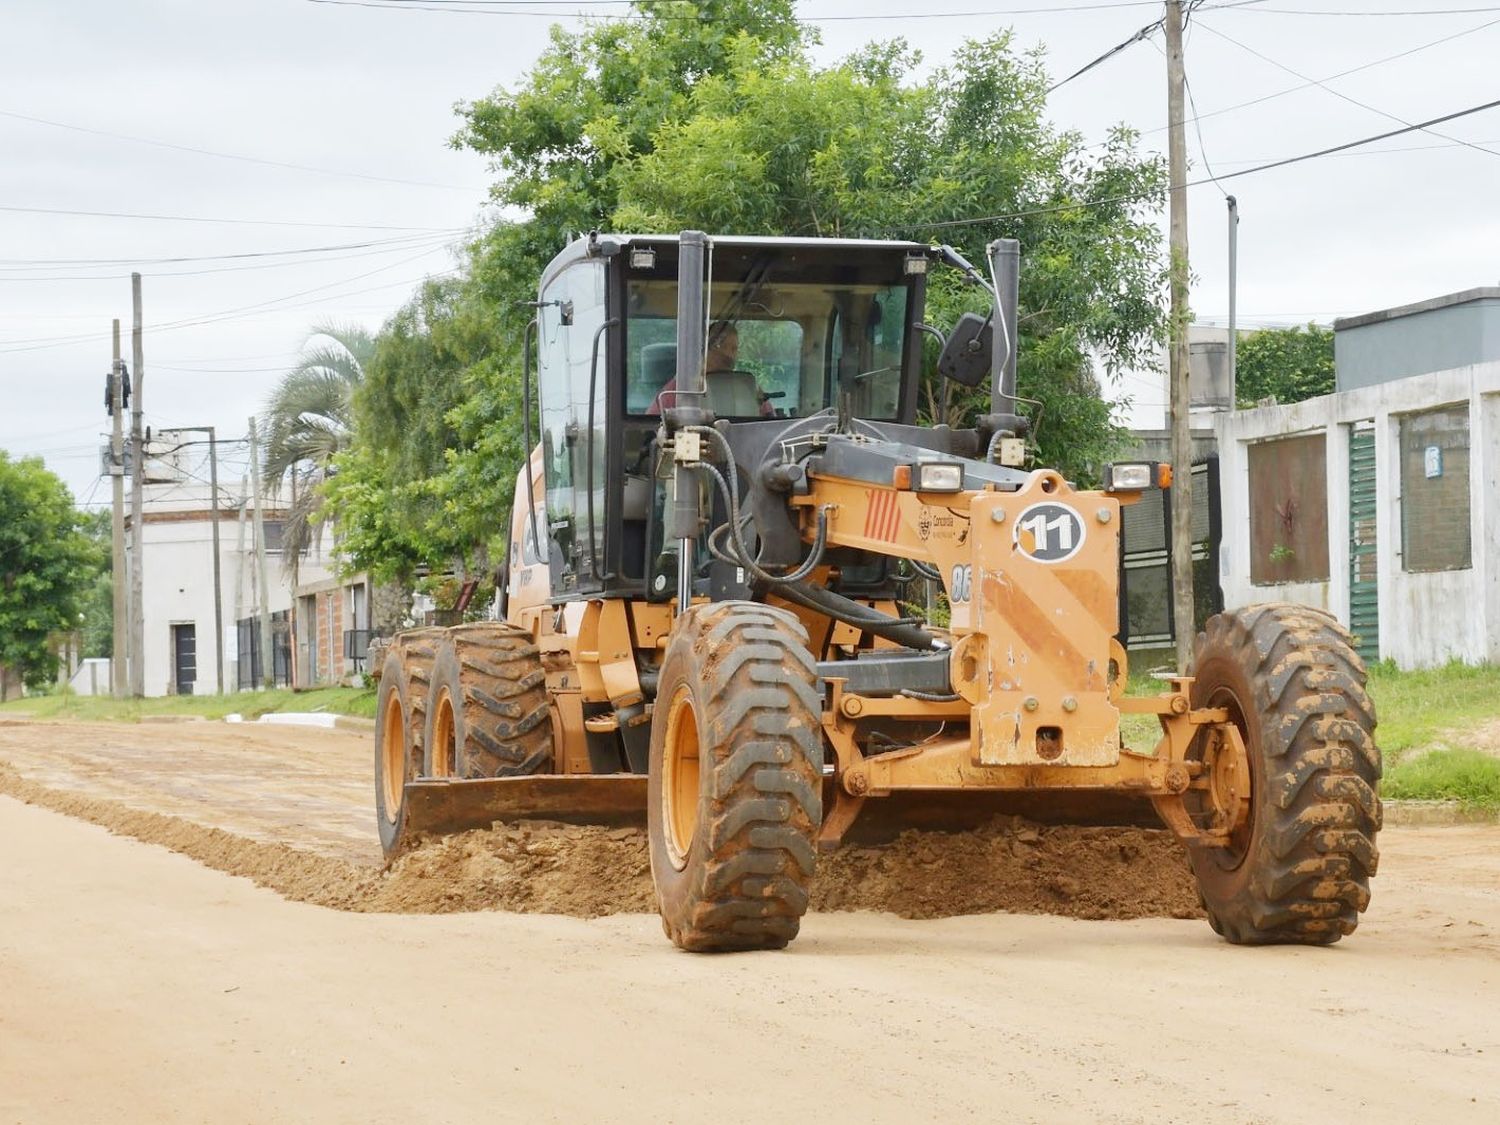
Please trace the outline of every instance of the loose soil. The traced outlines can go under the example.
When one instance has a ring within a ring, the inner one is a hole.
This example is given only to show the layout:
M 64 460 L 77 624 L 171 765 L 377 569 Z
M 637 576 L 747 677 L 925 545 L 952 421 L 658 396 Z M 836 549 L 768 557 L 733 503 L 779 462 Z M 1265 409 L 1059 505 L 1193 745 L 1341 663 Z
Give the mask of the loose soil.
M 433 913 L 490 910 L 594 917 L 616 913 L 653 911 L 655 904 L 645 834 L 635 829 L 609 829 L 539 822 L 505 825 L 427 841 L 385 869 L 303 849 L 248 838 L 189 820 L 42 785 L 0 762 L 0 793 L 101 825 L 118 834 L 161 845 L 224 872 L 245 877 L 292 900 L 357 912 Z M 818 911 L 878 910 L 909 918 L 932 918 L 998 911 L 1056 914 L 1082 918 L 1192 917 L 1197 915 L 1196 899 L 1181 851 L 1165 831 L 1038 826 L 1019 818 L 998 817 L 979 830 L 953 834 L 908 832 L 881 849 L 851 848 L 820 858 L 811 908 Z

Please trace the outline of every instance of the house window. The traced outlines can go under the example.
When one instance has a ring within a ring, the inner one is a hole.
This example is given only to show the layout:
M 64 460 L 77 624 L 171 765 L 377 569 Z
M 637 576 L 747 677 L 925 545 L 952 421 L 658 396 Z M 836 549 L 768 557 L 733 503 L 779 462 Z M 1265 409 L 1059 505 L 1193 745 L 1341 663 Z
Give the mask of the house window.
M 1251 557 L 1251 583 L 1259 585 L 1329 580 L 1326 450 L 1326 436 L 1320 433 L 1253 443 L 1248 450 Z
M 1467 405 L 1455 405 L 1401 417 L 1399 432 L 1400 453 L 1403 568 L 1409 573 L 1463 569 L 1472 566 L 1469 467 L 1469 413 Z

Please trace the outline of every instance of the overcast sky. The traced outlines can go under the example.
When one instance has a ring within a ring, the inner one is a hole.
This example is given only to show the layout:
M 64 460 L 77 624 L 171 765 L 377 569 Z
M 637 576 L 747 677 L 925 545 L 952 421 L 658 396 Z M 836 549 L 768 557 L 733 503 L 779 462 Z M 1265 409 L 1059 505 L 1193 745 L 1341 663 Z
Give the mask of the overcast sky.
M 238 438 L 315 321 L 355 321 L 376 329 L 424 275 L 452 269 L 451 241 L 480 217 L 490 177 L 480 157 L 448 148 L 454 104 L 516 82 L 542 49 L 550 22 L 578 25 L 577 11 L 620 12 L 622 5 L 529 2 L 501 15 L 469 0 L 414 0 L 408 10 L 301 0 L 6 0 L 0 94 L 0 446 L 14 454 L 41 453 L 81 499 L 97 505 L 109 497 L 97 474 L 111 318 L 120 318 L 129 359 L 131 269 L 145 275 L 145 410 L 156 427 L 211 425 Z M 1476 0 L 1268 0 L 1215 10 L 1236 0 L 1208 0 L 1187 40 L 1187 68 L 1203 135 L 1188 130 L 1193 176 L 1230 173 L 1494 100 L 1500 5 Z M 1365 148 L 1225 182 L 1241 203 L 1239 308 L 1243 324 L 1295 323 L 1354 314 L 1500 280 L 1500 108 Z M 799 11 L 821 27 L 827 62 L 872 39 L 902 36 L 939 65 L 964 38 L 1012 26 L 1021 44 L 1044 46 L 1054 75 L 1062 78 L 1159 16 L 1160 4 L 1082 0 L 802 0 Z M 1159 31 L 1055 92 L 1051 119 L 1095 142 L 1116 122 L 1139 128 L 1146 146 L 1165 149 L 1165 67 Z M 1219 187 L 1208 183 L 1190 190 L 1194 312 L 1221 323 L 1227 311 L 1225 204 Z M 1147 422 L 1162 394 L 1152 381 L 1125 381 Z M 225 475 L 236 480 L 246 459 L 241 446 L 226 449 Z M 471 10 L 422 11 L 423 2 Z

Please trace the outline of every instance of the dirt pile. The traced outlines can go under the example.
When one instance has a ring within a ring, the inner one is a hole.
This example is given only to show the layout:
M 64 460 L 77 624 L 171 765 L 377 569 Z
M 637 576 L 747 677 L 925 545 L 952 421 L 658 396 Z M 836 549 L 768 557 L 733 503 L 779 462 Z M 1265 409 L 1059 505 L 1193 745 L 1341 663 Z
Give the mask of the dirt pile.
M 116 833 L 166 847 L 226 873 L 243 876 L 290 899 L 355 912 L 438 913 L 490 910 L 592 917 L 623 912 L 649 912 L 655 908 L 645 833 L 632 829 L 587 828 L 539 822 L 496 827 L 429 841 L 383 870 L 278 844 L 257 841 L 183 819 L 41 786 L 0 762 L 0 793 L 99 824 Z M 1083 918 L 1192 917 L 1199 912 L 1183 854 L 1166 832 L 1136 829 L 1037 826 L 1020 818 L 998 817 L 980 830 L 955 834 L 909 832 L 882 848 L 853 848 L 820 857 L 811 905 L 814 911 L 881 910 L 912 919 L 999 911 L 1055 914 Z
M 998 816 L 980 829 L 961 833 L 905 832 L 894 843 L 877 848 L 849 848 L 820 857 L 811 908 L 818 911 L 861 910 L 885 911 L 907 918 L 933 918 L 998 911 L 1055 914 L 1088 919 L 1201 916 L 1185 853 L 1166 830 L 1038 825 L 1019 817 Z

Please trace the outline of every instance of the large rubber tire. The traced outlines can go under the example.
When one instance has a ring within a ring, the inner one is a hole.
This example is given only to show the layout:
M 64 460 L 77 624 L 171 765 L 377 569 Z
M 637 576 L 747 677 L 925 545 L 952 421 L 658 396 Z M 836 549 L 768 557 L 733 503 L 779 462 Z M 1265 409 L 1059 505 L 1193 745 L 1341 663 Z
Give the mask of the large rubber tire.
M 554 760 L 551 709 L 540 652 L 529 631 L 507 623 L 481 622 L 449 628 L 435 646 L 423 740 L 426 773 L 433 777 L 486 778 L 529 775 L 550 770 Z
M 437 647 L 446 631 L 441 627 L 423 627 L 398 634 L 391 644 L 390 652 L 399 656 L 403 667 L 409 704 L 409 731 L 419 774 L 425 774 L 425 731 L 432 676 Z
M 1238 944 L 1329 944 L 1354 931 L 1370 900 L 1369 883 L 1379 864 L 1375 840 L 1383 816 L 1376 789 L 1383 767 L 1374 739 L 1375 712 L 1365 688 L 1366 671 L 1347 634 L 1331 616 L 1307 607 L 1274 603 L 1216 615 L 1196 640 L 1192 694 L 1193 707 L 1227 707 L 1246 744 L 1251 777 L 1251 803 L 1247 822 L 1230 849 L 1192 848 L 1189 855 L 1210 924 L 1228 941 Z
M 648 830 L 652 871 L 665 933 L 680 948 L 699 952 L 781 948 L 796 936 L 808 903 L 821 811 L 822 762 L 821 697 L 805 631 L 791 613 L 754 603 L 729 602 L 693 608 L 679 620 L 663 662 L 652 722 L 648 792 Z
M 400 646 L 396 644 L 386 655 L 382 667 L 377 694 L 375 741 L 375 796 L 377 827 L 382 850 L 387 860 L 394 859 L 407 845 L 407 812 L 404 790 L 405 782 L 415 779 L 420 771 L 420 755 L 412 736 L 411 692 L 407 669 Z

